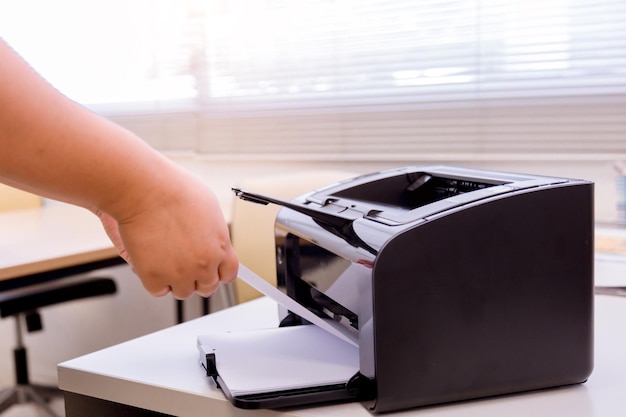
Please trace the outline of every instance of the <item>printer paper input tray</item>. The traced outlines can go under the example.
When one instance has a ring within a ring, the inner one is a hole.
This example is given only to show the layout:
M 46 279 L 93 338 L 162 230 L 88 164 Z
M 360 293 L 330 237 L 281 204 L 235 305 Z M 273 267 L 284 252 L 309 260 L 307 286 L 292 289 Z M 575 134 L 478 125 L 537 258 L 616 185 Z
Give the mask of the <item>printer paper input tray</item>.
M 314 325 L 301 325 L 248 331 L 215 333 L 198 336 L 198 345 L 201 361 L 209 376 L 213 377 L 224 393 L 233 404 L 241 408 L 276 408 L 338 400 L 354 400 L 360 398 L 360 391 L 348 383 L 359 373 L 359 349 Z

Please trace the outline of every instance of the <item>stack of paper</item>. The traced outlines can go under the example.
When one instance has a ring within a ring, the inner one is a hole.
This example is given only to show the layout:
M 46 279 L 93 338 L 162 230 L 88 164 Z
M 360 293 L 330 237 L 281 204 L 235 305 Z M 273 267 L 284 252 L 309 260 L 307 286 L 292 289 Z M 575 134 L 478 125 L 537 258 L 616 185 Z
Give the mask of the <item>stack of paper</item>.
M 255 274 L 244 266 L 240 265 L 239 278 L 282 305 L 315 325 L 307 325 L 256 330 L 204 334 L 198 337 L 198 344 L 202 353 L 214 353 L 218 373 L 231 395 L 236 396 L 332 385 L 345 383 L 359 371 L 359 359 L 358 342 L 354 334 L 336 322 L 320 318 Z

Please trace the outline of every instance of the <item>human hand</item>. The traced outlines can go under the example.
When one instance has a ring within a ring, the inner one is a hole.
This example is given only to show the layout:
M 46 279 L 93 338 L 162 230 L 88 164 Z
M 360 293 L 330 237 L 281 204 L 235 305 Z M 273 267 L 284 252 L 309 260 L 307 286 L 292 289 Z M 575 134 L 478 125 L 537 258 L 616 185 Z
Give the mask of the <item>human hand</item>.
M 123 258 L 131 265 L 148 292 L 155 296 L 163 296 L 170 292 L 178 299 L 188 298 L 195 292 L 206 297 L 214 293 L 218 288 L 220 282 L 230 282 L 236 277 L 238 266 L 237 257 L 231 245 L 228 230 L 223 218 L 221 210 L 216 198 L 206 185 L 191 175 L 183 175 L 182 180 L 177 181 L 174 191 L 161 194 L 158 189 L 154 197 L 141 199 L 145 203 L 128 217 L 117 220 L 105 213 L 97 211 L 107 233 Z
M 217 290 L 220 281 L 227 282 L 235 278 L 238 268 L 237 258 L 230 243 L 228 231 L 216 198 L 204 183 L 153 149 L 138 136 L 70 100 L 51 86 L 0 38 L 0 80 L 11 80 L 0 85 L 0 181 L 46 197 L 89 208 L 100 216 L 109 235 L 121 254 L 132 266 L 148 292 L 160 297 L 171 291 L 176 298 L 187 298 L 195 292 L 207 296 Z

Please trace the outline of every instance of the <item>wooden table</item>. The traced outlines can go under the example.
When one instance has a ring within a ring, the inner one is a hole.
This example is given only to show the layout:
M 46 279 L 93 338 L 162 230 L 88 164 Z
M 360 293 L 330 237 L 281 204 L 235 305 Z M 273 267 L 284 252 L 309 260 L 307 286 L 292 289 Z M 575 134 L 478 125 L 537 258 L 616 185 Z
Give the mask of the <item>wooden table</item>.
M 98 218 L 92 213 L 82 208 L 60 203 L 53 203 L 42 208 L 27 209 L 0 213 L 0 291 L 21 287 L 123 263 L 116 250 L 108 238 Z
M 46 207 L 4 212 L 0 213 L 0 291 L 4 291 L 71 276 L 125 263 L 106 234 L 99 219 L 92 213 L 82 208 L 53 201 Z M 184 300 L 175 300 L 176 319 L 179 324 L 184 321 Z M 210 299 L 202 299 L 201 314 L 207 314 L 210 310 Z M 218 293 L 227 299 L 233 298 L 224 289 Z M 224 301 L 225 305 L 232 304 Z

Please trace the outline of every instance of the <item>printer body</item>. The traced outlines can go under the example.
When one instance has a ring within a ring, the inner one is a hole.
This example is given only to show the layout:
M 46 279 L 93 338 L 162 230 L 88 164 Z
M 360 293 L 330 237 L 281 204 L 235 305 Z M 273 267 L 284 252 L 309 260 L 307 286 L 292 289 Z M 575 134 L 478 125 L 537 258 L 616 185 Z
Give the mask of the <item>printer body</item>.
M 296 392 L 284 403 L 289 406 L 331 399 L 356 399 L 376 413 L 581 383 L 593 372 L 593 185 L 590 181 L 440 166 L 412 166 L 369 174 L 317 189 L 289 201 L 266 200 L 283 206 L 276 217 L 276 258 L 278 287 L 290 297 L 319 316 L 337 322 L 358 339 L 359 371 L 342 386 L 333 388 L 336 394 L 301 395 Z M 307 325 L 301 318 L 279 306 L 282 326 Z M 238 405 L 248 407 L 280 406 L 282 399 L 273 401 Z M 261 203 L 267 197 L 247 194 Z

